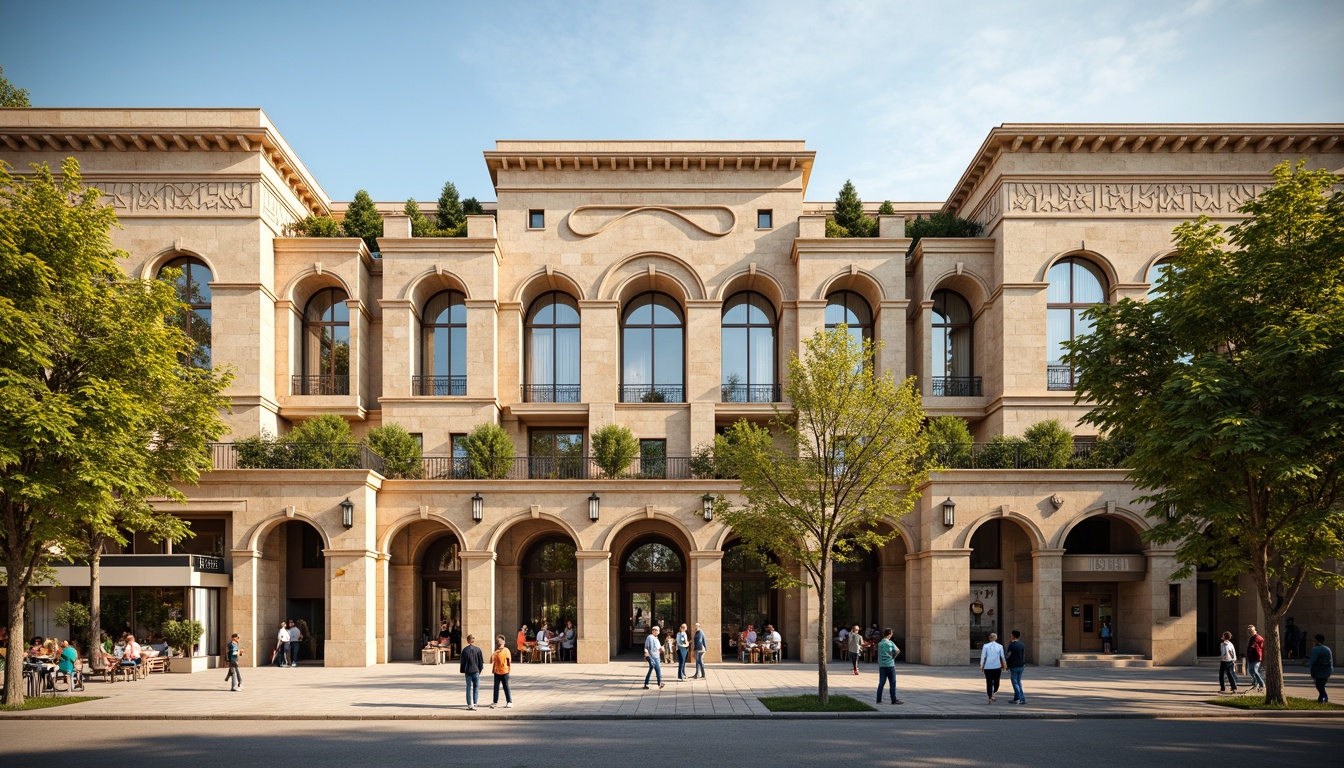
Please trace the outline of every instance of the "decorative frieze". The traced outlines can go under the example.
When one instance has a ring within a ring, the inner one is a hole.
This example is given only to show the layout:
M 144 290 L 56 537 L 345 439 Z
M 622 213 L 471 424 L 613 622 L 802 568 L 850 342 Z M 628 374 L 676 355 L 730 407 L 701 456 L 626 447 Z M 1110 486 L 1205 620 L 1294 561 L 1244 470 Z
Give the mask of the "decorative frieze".
M 138 181 L 130 182 L 108 181 L 94 181 L 90 184 L 102 192 L 102 202 L 111 206 L 120 214 L 208 213 L 215 214 L 249 213 L 256 211 L 257 183 L 244 181 Z
M 1268 187 L 1262 183 L 1099 183 L 1087 182 L 1065 183 L 1033 183 L 1013 182 L 1004 184 L 1002 194 L 1006 195 L 1006 214 L 1093 215 L 1233 215 L 1241 205 Z

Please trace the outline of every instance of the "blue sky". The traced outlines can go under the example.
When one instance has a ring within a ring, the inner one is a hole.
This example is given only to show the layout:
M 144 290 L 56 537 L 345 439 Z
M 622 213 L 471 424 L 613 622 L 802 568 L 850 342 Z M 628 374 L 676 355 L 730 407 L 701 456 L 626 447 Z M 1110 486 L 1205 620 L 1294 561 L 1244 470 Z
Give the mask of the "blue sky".
M 1065 121 L 1318 122 L 1344 120 L 1344 6 L 1339 0 L 1168 0 L 1164 2 L 734 2 L 327 2 L 5 2 L 0 68 L 40 106 L 262 106 L 333 199 L 347 200 L 364 187 L 378 200 L 435 199 L 444 180 L 454 180 L 464 197 L 495 198 L 480 153 L 499 139 L 804 139 L 818 154 L 807 199 L 832 200 L 845 178 L 853 178 L 864 200 L 944 200 L 989 129 L 1001 123 Z

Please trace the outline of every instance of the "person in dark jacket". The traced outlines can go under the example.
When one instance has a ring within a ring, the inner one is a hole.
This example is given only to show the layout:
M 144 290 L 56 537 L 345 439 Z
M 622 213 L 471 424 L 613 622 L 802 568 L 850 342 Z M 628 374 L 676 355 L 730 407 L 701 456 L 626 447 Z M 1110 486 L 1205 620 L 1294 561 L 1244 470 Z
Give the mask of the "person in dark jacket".
M 1014 693 L 1013 704 L 1026 705 L 1026 700 L 1021 681 L 1025 666 L 1026 647 L 1020 640 L 1021 634 L 1019 630 L 1014 630 L 1010 633 L 1012 639 L 1006 649 L 1006 663 L 1010 676 L 1011 683 Z
M 1251 676 L 1252 691 L 1264 691 L 1265 683 L 1261 669 L 1265 644 L 1265 640 L 1257 631 L 1255 625 L 1248 625 L 1247 630 L 1249 638 L 1244 655 L 1247 673 Z
M 1308 665 L 1311 676 L 1318 691 L 1318 703 L 1328 703 L 1328 697 L 1326 685 L 1333 671 L 1333 656 L 1330 648 L 1324 644 L 1325 638 L 1323 634 L 1316 634 L 1314 638 L 1314 645 L 1308 658 Z
M 466 638 L 466 646 L 462 649 L 460 661 L 460 672 L 465 674 L 467 710 L 476 710 L 479 696 L 479 685 L 480 675 L 484 666 L 484 659 L 481 650 L 474 645 L 474 635 L 469 634 Z

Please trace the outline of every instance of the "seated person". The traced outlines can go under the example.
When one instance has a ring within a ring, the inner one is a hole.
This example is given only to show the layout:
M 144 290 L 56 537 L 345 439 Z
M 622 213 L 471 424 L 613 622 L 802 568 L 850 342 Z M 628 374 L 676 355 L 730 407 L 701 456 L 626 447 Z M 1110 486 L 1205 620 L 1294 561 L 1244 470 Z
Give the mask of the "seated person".
M 536 635 L 537 649 L 539 653 L 547 653 L 552 649 L 550 644 L 551 636 L 547 623 L 543 622 Z
M 744 661 L 747 659 L 749 652 L 749 645 L 747 640 L 748 634 L 748 630 L 743 629 L 739 634 L 737 646 L 738 648 L 738 657 L 740 661 Z
M 44 638 L 40 636 L 35 636 L 32 641 L 29 648 L 25 654 L 29 657 L 37 657 L 43 655 L 44 649 Z
M 59 671 L 67 676 L 67 679 L 70 681 L 69 686 L 72 690 L 76 687 L 78 680 L 76 673 L 78 660 L 78 652 L 74 645 L 68 640 L 64 640 L 61 644 L 62 647 L 57 666 Z
M 765 634 L 764 641 L 768 649 L 775 651 L 780 650 L 782 641 L 781 635 L 775 630 L 772 625 L 765 626 Z
M 121 666 L 125 667 L 129 666 L 136 667 L 142 663 L 142 648 L 136 641 L 134 635 L 128 635 L 125 643 L 120 661 Z
M 748 624 L 746 640 L 749 645 L 756 643 L 758 638 L 757 634 L 752 624 Z
M 516 641 L 516 649 L 520 659 L 527 661 L 527 649 L 528 625 L 524 624 L 517 634 Z
M 439 630 L 437 644 L 441 647 L 451 647 L 452 643 L 452 633 L 448 622 L 441 622 L 440 632 Z

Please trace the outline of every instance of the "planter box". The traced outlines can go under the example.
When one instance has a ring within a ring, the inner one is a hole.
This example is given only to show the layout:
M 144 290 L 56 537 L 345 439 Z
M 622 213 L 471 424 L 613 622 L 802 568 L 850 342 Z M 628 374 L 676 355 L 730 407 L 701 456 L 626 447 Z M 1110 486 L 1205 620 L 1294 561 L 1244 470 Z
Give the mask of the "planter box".
M 169 664 L 168 672 L 176 674 L 186 674 L 214 669 L 220 666 L 220 656 L 202 656 L 204 657 L 172 658 Z

